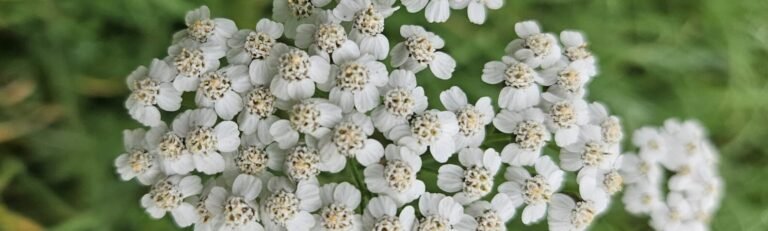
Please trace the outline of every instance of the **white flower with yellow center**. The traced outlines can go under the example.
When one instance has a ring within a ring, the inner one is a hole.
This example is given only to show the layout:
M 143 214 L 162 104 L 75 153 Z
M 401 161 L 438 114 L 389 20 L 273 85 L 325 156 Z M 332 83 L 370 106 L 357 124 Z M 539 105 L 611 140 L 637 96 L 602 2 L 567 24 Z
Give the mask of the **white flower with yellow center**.
M 609 170 L 619 154 L 618 146 L 612 150 L 610 146 L 605 144 L 601 136 L 599 127 L 591 125 L 583 127 L 578 141 L 570 145 L 563 147 L 560 151 L 560 163 L 563 170 L 568 171 L 578 171 L 578 178 L 582 184 L 582 179 L 589 179 L 594 180 L 597 175 L 602 171 Z
M 666 204 L 661 204 L 655 208 L 651 213 L 651 226 L 658 230 L 665 231 L 686 230 L 689 221 L 695 217 L 690 203 L 682 193 L 672 192 L 667 195 Z
M 525 205 L 522 214 L 522 220 L 524 224 L 530 225 L 539 221 L 544 218 L 547 211 L 548 203 L 551 201 L 553 193 L 557 192 L 562 186 L 565 173 L 557 167 L 557 165 L 551 160 L 549 156 L 543 156 L 538 158 L 535 165 L 536 175 L 532 175 L 525 169 L 521 167 L 512 166 L 508 168 L 505 177 L 508 181 L 499 186 L 498 191 L 509 196 L 515 206 Z
M 465 211 L 468 215 L 473 216 L 477 224 L 476 231 L 507 231 L 506 224 L 515 214 L 515 207 L 510 198 L 506 195 L 501 193 L 495 195 L 490 202 L 482 200 L 476 201 L 466 207 Z
M 551 207 L 548 213 L 548 221 L 549 229 L 555 231 L 579 231 L 586 230 L 593 222 L 597 216 L 606 207 L 600 207 L 605 205 L 604 201 L 594 201 L 587 198 L 581 201 L 575 201 L 569 196 L 561 193 L 557 193 L 552 196 Z
M 220 152 L 231 152 L 236 150 L 240 143 L 240 133 L 237 127 L 237 124 L 231 121 L 223 121 L 216 124 L 217 117 L 215 112 L 210 109 L 196 109 L 187 111 L 179 115 L 177 119 L 173 122 L 173 130 L 184 139 L 185 148 L 182 155 L 191 155 L 194 163 L 195 169 L 206 174 L 215 174 L 223 171 L 225 167 L 225 162 Z
M 648 162 L 655 163 L 662 161 L 666 154 L 668 150 L 666 137 L 664 137 L 659 129 L 651 127 L 641 127 L 633 132 L 632 137 L 632 144 L 639 149 L 638 153 L 639 157 Z
M 406 8 L 409 13 L 415 13 L 420 11 L 426 8 L 425 13 L 425 17 L 429 23 L 442 23 L 447 21 L 450 16 L 450 0 L 402 0 L 401 2 Z
M 591 124 L 599 126 L 601 130 L 601 134 L 603 141 L 607 144 L 611 146 L 619 146 L 624 137 L 624 135 L 621 123 L 620 118 L 614 115 L 610 115 L 605 105 L 597 102 L 594 102 L 589 105 Z M 619 147 L 611 147 L 615 149 Z
M 501 8 L 504 4 L 504 0 L 454 0 L 450 2 L 451 8 L 456 9 L 467 9 L 467 14 L 470 21 L 475 24 L 481 25 L 485 22 L 487 15 L 487 9 L 493 10 L 497 10 Z
M 441 190 L 451 193 L 456 193 L 453 196 L 457 202 L 466 205 L 479 199 L 485 196 L 491 192 L 494 186 L 494 179 L 496 174 L 501 166 L 501 160 L 498 153 L 492 149 L 488 149 L 484 151 L 478 148 L 464 148 L 459 153 L 459 161 L 462 166 L 450 164 L 443 165 L 439 168 L 437 180 L 437 185 Z
M 270 133 L 282 149 L 286 149 L 295 145 L 299 139 L 299 134 L 308 135 L 315 138 L 320 138 L 330 133 L 332 128 L 342 119 L 342 110 L 338 106 L 321 99 L 306 99 L 292 106 L 289 111 L 289 118 L 276 121 L 270 128 Z
M 443 48 L 445 44 L 442 38 L 435 34 L 427 31 L 421 26 L 409 25 L 404 25 L 400 27 L 400 34 L 406 41 L 397 44 L 392 48 L 391 59 L 391 65 L 395 68 L 399 68 L 411 71 L 417 73 L 429 67 L 434 76 L 441 79 L 447 79 L 451 78 L 456 66 L 456 62 L 450 55 L 438 50 Z M 445 1 L 447 6 L 447 0 L 435 0 L 438 1 Z
M 346 231 L 361 230 L 362 226 L 362 220 L 361 215 L 355 213 L 355 211 L 360 204 L 361 200 L 361 192 L 348 182 L 338 183 L 332 183 L 323 185 L 320 190 L 322 206 L 315 216 L 315 226 L 313 230 L 324 231 Z
M 237 177 L 232 183 L 231 192 L 228 192 L 225 188 L 217 186 L 212 188 L 205 201 L 206 206 L 210 213 L 219 215 L 213 219 L 221 219 L 213 222 L 220 224 L 219 230 L 243 231 L 248 230 L 262 231 L 264 228 L 259 222 L 260 218 L 258 205 L 256 199 L 261 194 L 262 188 L 262 183 L 260 179 L 254 176 L 243 174 Z
M 226 54 L 228 63 L 233 64 L 240 64 L 248 66 L 248 71 L 251 82 L 255 85 L 268 85 L 277 72 L 278 57 L 276 54 L 281 51 L 287 50 L 287 46 L 277 41 L 283 34 L 284 29 L 283 24 L 266 19 L 260 19 L 254 30 L 248 29 L 241 30 L 234 34 L 228 42 L 229 49 Z
M 398 69 L 391 72 L 387 85 L 382 88 L 381 91 L 383 97 L 382 104 L 372 111 L 371 115 L 375 127 L 381 132 L 386 134 L 394 127 L 398 125 L 407 124 L 410 117 L 414 114 L 422 114 L 428 105 L 427 98 L 422 87 L 418 86 L 415 76 L 412 72 L 404 70 Z
M 268 132 L 269 127 L 269 123 L 265 123 L 260 126 L 258 131 L 252 134 L 244 135 L 241 138 L 241 144 L 238 150 L 234 152 L 224 154 L 225 164 L 225 169 L 222 176 L 226 179 L 233 179 L 241 174 L 245 174 L 259 177 L 265 184 L 272 175 L 268 170 L 273 170 L 277 171 L 282 170 L 282 166 L 286 158 L 281 151 L 275 151 L 277 148 Z
M 522 111 L 518 111 L 502 110 L 494 119 L 494 126 L 500 131 L 514 136 L 511 143 L 507 144 L 501 152 L 501 157 L 503 161 L 514 166 L 534 165 L 541 154 L 542 149 L 551 139 L 551 134 L 545 125 L 546 116 L 539 108 L 529 108 Z
M 605 202 L 605 204 L 609 203 L 612 196 L 623 190 L 624 186 L 624 178 L 619 171 L 623 164 L 624 159 L 624 155 L 618 155 L 609 159 L 609 168 L 597 170 L 595 175 L 589 176 L 591 174 L 579 174 L 577 177 L 577 182 L 579 185 L 579 190 L 582 197 L 592 200 L 594 202 Z M 597 205 L 601 205 L 601 209 L 603 207 L 601 203 L 597 203 Z
M 157 178 L 165 176 L 161 173 L 161 168 L 159 158 L 154 150 L 150 148 L 145 139 L 145 135 L 146 133 L 144 129 L 136 129 L 132 130 L 123 130 L 123 142 L 126 153 L 122 154 L 115 159 L 114 164 L 123 181 L 127 181 L 136 178 L 141 184 L 148 185 L 154 183 Z
M 160 112 L 157 107 L 165 111 L 175 111 L 179 109 L 182 101 L 181 96 L 182 93 L 175 88 L 172 83 L 175 72 L 166 62 L 154 58 L 148 69 L 144 66 L 140 66 L 127 77 L 127 86 L 132 91 L 125 103 L 131 117 L 146 126 L 156 126 L 162 123 Z
M 555 36 L 548 33 L 542 33 L 539 25 L 534 20 L 515 23 L 515 31 L 519 38 L 514 40 L 508 44 L 505 50 L 507 54 L 511 55 L 515 58 L 524 62 L 533 68 L 542 67 L 548 67 L 556 63 L 561 57 L 561 49 Z
M 440 93 L 440 100 L 446 109 L 453 112 L 456 116 L 459 128 L 459 131 L 455 137 L 456 148 L 473 147 L 479 147 L 485 138 L 485 126 L 491 123 L 495 114 L 494 110 L 492 106 L 490 97 L 482 97 L 473 105 L 468 103 L 467 95 L 458 87 L 454 86 L 447 90 Z
M 227 51 L 227 40 L 238 30 L 233 20 L 222 18 L 217 18 L 211 19 L 210 14 L 210 9 L 206 6 L 202 6 L 199 8 L 188 12 L 185 17 L 186 29 L 179 31 L 173 35 L 173 39 L 174 43 L 178 43 L 184 40 L 190 40 L 203 46 L 223 52 Z
M 209 72 L 202 75 L 199 84 L 195 97 L 196 104 L 201 107 L 213 108 L 220 117 L 225 120 L 230 120 L 243 109 L 243 100 L 240 94 L 245 92 L 252 87 L 248 79 L 247 67 L 243 65 L 230 65 L 214 72 Z
M 352 158 L 357 160 L 357 162 L 364 166 L 370 165 L 379 161 L 384 154 L 384 148 L 380 142 L 375 139 L 368 138 L 374 133 L 374 128 L 370 118 L 364 114 L 355 112 L 347 115 L 333 128 L 330 134 L 319 138 L 320 155 L 323 162 L 328 164 L 329 172 L 340 172 L 346 165 L 347 158 Z
M 385 59 L 389 51 L 389 42 L 386 36 L 382 34 L 384 30 L 385 19 L 393 14 L 400 7 L 393 7 L 395 0 L 341 0 L 337 6 L 333 10 L 333 15 L 345 22 L 352 22 L 352 27 L 349 33 L 349 38 L 356 42 L 359 46 L 362 53 L 371 55 L 380 60 Z
M 437 193 L 424 193 L 419 200 L 419 210 L 422 216 L 422 218 L 413 225 L 415 231 L 431 231 L 435 230 L 444 231 L 452 230 L 463 231 L 475 230 L 477 223 L 473 217 L 464 213 L 464 209 L 462 205 L 456 201 L 452 197 Z
M 224 57 L 224 52 L 210 47 L 202 46 L 191 40 L 184 40 L 179 43 L 173 45 L 168 48 L 168 52 L 169 56 L 164 61 L 170 63 L 175 70 L 175 75 L 173 81 L 173 86 L 179 91 L 185 92 L 196 91 L 199 85 L 200 79 L 204 73 L 217 70 L 220 66 L 219 58 Z
M 321 8 L 329 4 L 332 0 L 273 0 L 273 6 L 272 10 L 273 18 L 275 21 L 283 23 L 285 26 L 285 36 L 292 39 L 297 36 L 297 27 L 302 24 L 315 22 L 319 13 L 323 13 L 323 9 Z
M 546 92 L 548 92 L 570 98 L 584 98 L 587 92 L 586 87 L 592 77 L 588 75 L 588 64 L 582 61 L 574 62 L 560 61 L 545 69 L 540 72 L 542 77 L 549 87 Z
M 186 198 L 200 193 L 202 189 L 201 181 L 199 177 L 194 175 L 188 176 L 184 176 L 174 175 L 156 182 L 151 188 L 150 191 L 141 198 L 141 204 L 153 219 L 160 219 L 169 211 L 179 227 L 186 227 L 194 223 L 197 219 L 197 214 L 193 205 L 185 201 Z
M 660 165 L 656 162 L 650 161 L 640 157 L 639 155 L 632 153 L 627 153 L 622 155 L 622 165 L 619 171 L 625 181 L 629 184 L 647 184 L 656 185 L 661 181 L 662 175 L 662 170 Z
M 270 89 L 277 98 L 283 100 L 299 100 L 309 98 L 314 95 L 316 83 L 323 83 L 327 81 L 330 70 L 330 65 L 328 60 L 320 56 L 315 55 L 311 56 L 302 50 L 294 48 L 289 48 L 275 53 L 278 58 L 277 71 L 277 75 L 271 80 Z
M 390 139 L 395 141 L 399 145 L 404 146 L 409 148 L 419 155 L 424 154 L 428 149 L 434 159 L 440 163 L 444 163 L 453 155 L 457 148 L 453 138 L 459 133 L 459 125 L 455 114 L 447 111 L 440 111 L 432 109 L 421 114 L 415 115 L 411 118 L 408 124 L 401 124 L 391 129 L 387 135 Z
M 588 44 L 582 33 L 575 31 L 562 31 L 560 34 L 560 40 L 563 45 L 563 56 L 570 62 L 585 62 L 587 65 L 587 76 L 597 76 L 597 70 L 595 64 L 596 63 L 595 58 L 592 54 L 587 48 Z
M 148 146 L 152 152 L 157 153 L 157 156 L 162 168 L 167 175 L 185 175 L 195 169 L 194 162 L 190 153 L 184 151 L 186 148 L 184 141 L 183 135 L 177 131 L 168 128 L 167 124 L 163 123 L 160 125 L 150 128 L 146 135 L 146 139 Z M 178 116 L 175 120 L 178 120 L 182 117 Z
M 268 187 L 270 194 L 261 201 L 261 220 L 266 230 L 275 231 L 306 231 L 310 230 L 317 225 L 312 214 L 323 206 L 320 196 L 320 188 L 316 180 L 302 181 L 295 184 L 284 177 L 274 177 L 269 180 Z
M 387 84 L 388 78 L 388 73 L 386 67 L 383 63 L 379 62 L 372 56 L 365 54 L 362 55 L 356 46 L 346 51 L 340 51 L 336 54 L 335 63 L 332 67 L 330 77 L 326 83 L 320 86 L 322 90 L 330 90 L 329 100 L 335 104 L 339 105 L 346 114 L 354 110 L 364 113 L 370 111 L 380 104 L 380 95 L 379 88 Z
M 274 146 L 270 146 L 268 152 L 274 152 L 276 156 L 282 156 L 284 159 L 281 170 L 287 175 L 290 180 L 297 182 L 302 181 L 313 180 L 319 175 L 321 171 L 328 171 L 335 170 L 328 166 L 335 166 L 336 164 L 321 159 L 320 150 L 317 148 L 315 140 L 307 138 L 305 142 L 299 143 L 292 147 L 285 149 L 274 148 Z
M 242 112 L 238 114 L 237 120 L 240 130 L 245 134 L 251 134 L 257 131 L 265 122 L 270 124 L 278 119 L 278 117 L 274 115 L 277 109 L 279 102 L 268 86 L 256 86 L 252 89 L 242 95 L 243 103 L 243 108 Z
M 341 20 L 337 18 L 333 15 L 331 10 L 327 10 L 321 12 L 313 22 L 299 25 L 297 29 L 297 35 L 295 41 L 295 45 L 300 48 L 306 49 L 312 54 L 316 54 L 328 60 L 333 60 L 334 63 L 340 63 L 340 59 L 339 55 L 343 54 L 347 54 L 354 51 L 359 51 L 357 44 L 348 38 L 346 30 L 341 24 Z
M 556 144 L 560 147 L 564 147 L 572 144 L 578 141 L 579 136 L 581 132 L 581 127 L 589 122 L 590 118 L 588 106 L 584 100 L 579 98 L 566 98 L 550 93 L 543 93 L 542 97 L 544 100 L 543 104 L 544 110 L 548 117 L 546 123 L 550 131 L 552 131 L 555 135 Z
M 541 77 L 537 71 L 526 63 L 517 61 L 514 57 L 504 56 L 501 61 L 492 61 L 485 64 L 482 76 L 483 81 L 490 84 L 497 84 L 503 82 L 505 86 L 502 90 L 499 96 L 499 107 L 510 110 L 522 110 L 537 105 L 540 101 L 540 85 L 551 85 L 552 83 Z
M 362 220 L 363 221 L 362 230 L 385 231 L 410 231 L 416 219 L 414 207 L 410 206 L 405 206 L 398 215 L 398 204 L 391 198 L 387 196 L 379 196 L 371 199 L 365 208 Z
M 636 215 L 648 215 L 657 207 L 664 203 L 662 200 L 660 188 L 658 185 L 653 185 L 646 183 L 637 183 L 628 186 L 624 192 L 622 200 L 625 206 L 625 209 L 629 212 Z
M 389 196 L 400 206 L 409 203 L 418 198 L 425 192 L 425 183 L 417 178 L 417 173 L 420 171 L 422 163 L 420 157 L 407 148 L 390 144 L 385 149 L 385 157 L 382 161 L 367 166 L 364 171 L 365 181 L 367 188 L 371 192 Z

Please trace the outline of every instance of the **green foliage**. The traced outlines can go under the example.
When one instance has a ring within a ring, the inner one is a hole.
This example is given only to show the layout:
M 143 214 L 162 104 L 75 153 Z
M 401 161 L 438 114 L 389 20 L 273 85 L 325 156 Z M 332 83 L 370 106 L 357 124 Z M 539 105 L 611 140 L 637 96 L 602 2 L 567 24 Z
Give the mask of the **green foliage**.
M 0 98 L 0 229 L 16 229 L 13 223 L 33 222 L 53 230 L 167 230 L 173 227 L 171 219 L 152 221 L 137 203 L 147 188 L 119 181 L 111 162 L 122 151 L 121 130 L 140 126 L 129 118 L 123 105 L 127 93 L 124 77 L 138 65 L 146 65 L 152 58 L 164 56 L 173 32 L 183 27 L 183 13 L 202 4 L 210 5 L 214 15 L 234 19 L 240 27 L 253 27 L 258 19 L 269 15 L 271 0 L 251 0 L 207 2 L 133 0 L 129 1 L 51 0 L 0 0 Z M 722 152 L 721 168 L 728 188 L 721 210 L 713 219 L 713 230 L 768 230 L 768 186 L 762 182 L 768 175 L 764 167 L 768 162 L 768 121 L 765 116 L 768 112 L 768 50 L 768 2 L 752 0 L 621 1 L 551 0 L 508 0 L 502 9 L 490 12 L 488 22 L 482 26 L 470 25 L 463 11 L 453 11 L 451 19 L 445 24 L 427 24 L 422 13 L 410 14 L 402 9 L 388 21 L 387 32 L 393 43 L 399 41 L 398 29 L 401 24 L 421 24 L 446 39 L 446 52 L 455 57 L 459 65 L 453 79 L 444 81 L 432 78 L 428 72 L 419 73 L 419 81 L 426 89 L 432 105 L 439 105 L 438 94 L 453 85 L 460 85 L 473 100 L 485 95 L 496 96 L 499 90 L 480 81 L 483 63 L 503 56 L 503 47 L 514 38 L 513 22 L 529 19 L 537 19 L 548 32 L 572 28 L 585 32 L 599 61 L 601 75 L 591 83 L 589 99 L 605 102 L 612 112 L 622 117 L 626 133 L 643 125 L 659 125 L 666 117 L 697 118 L 709 128 L 711 137 Z M 596 221 L 593 230 L 648 230 L 647 219 L 632 217 L 623 210 L 619 195 L 608 214 Z M 513 229 L 524 229 L 517 215 Z M 538 224 L 534 230 L 546 230 L 546 224 Z

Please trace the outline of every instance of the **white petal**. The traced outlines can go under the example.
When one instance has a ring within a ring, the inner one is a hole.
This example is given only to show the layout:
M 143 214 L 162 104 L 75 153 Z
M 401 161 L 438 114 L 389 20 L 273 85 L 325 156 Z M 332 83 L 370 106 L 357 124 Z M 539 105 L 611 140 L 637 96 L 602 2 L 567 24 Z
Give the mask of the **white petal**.
M 235 151 L 240 143 L 239 132 L 237 124 L 231 121 L 223 121 L 216 126 L 214 130 L 215 134 L 217 138 L 217 150 L 224 152 L 230 152 Z
M 245 174 L 242 174 L 237 177 L 233 183 L 232 190 L 233 194 L 241 196 L 248 201 L 254 200 L 261 192 L 262 183 L 260 179 L 254 176 L 249 175 Z
M 471 1 L 468 6 L 468 15 L 470 22 L 477 24 L 482 24 L 485 22 L 486 18 L 486 11 L 485 7 L 482 3 L 475 1 Z
M 361 201 L 361 192 L 355 187 L 348 183 L 344 182 L 339 184 L 336 188 L 333 195 L 335 201 L 344 205 L 351 209 L 354 209 L 358 207 Z
M 429 1 L 430 0 L 401 0 L 401 2 L 406 8 L 408 12 L 413 13 L 420 11 L 426 6 Z
M 194 207 L 188 203 L 182 203 L 181 205 L 171 211 L 171 213 L 176 223 L 180 227 L 186 227 L 194 223 L 197 219 L 197 214 Z
M 194 161 L 195 166 L 197 170 L 210 175 L 218 173 L 223 171 L 225 167 L 225 162 L 221 154 L 214 152 L 210 152 L 212 153 L 195 154 L 192 156 Z
M 449 192 L 457 192 L 461 190 L 463 186 L 463 179 L 464 171 L 460 166 L 449 164 L 447 164 L 440 167 L 438 173 L 438 178 L 437 183 L 439 188 L 444 191 Z
M 455 69 L 456 65 L 456 61 L 451 57 L 445 53 L 441 52 L 435 52 L 434 58 L 429 65 L 430 69 L 437 78 L 444 79 L 450 79 Z
M 547 206 L 544 202 L 540 204 L 530 205 L 526 206 L 523 212 L 522 216 L 522 220 L 525 225 L 529 225 L 534 223 L 542 219 L 544 216 L 546 212 Z
M 233 91 L 229 91 L 224 94 L 222 98 L 216 101 L 215 105 L 215 109 L 217 113 L 222 119 L 227 120 L 231 120 L 237 113 L 241 111 L 243 106 L 242 97 L 238 94 Z
M 360 56 L 360 50 L 356 43 L 350 40 L 346 40 L 338 49 L 333 52 L 332 56 L 334 63 L 339 64 L 348 62 L 352 61 Z
M 457 111 L 463 109 L 468 103 L 466 94 L 458 87 L 454 86 L 447 90 L 440 93 L 440 99 L 443 105 L 447 110 L 452 111 Z
M 284 30 L 283 24 L 275 22 L 265 18 L 260 20 L 259 21 L 256 26 L 256 30 L 267 34 L 274 39 L 280 38 Z
M 427 21 L 431 23 L 441 23 L 447 21 L 450 15 L 450 6 L 448 0 L 433 0 L 428 3 L 425 12 Z
M 181 105 L 182 98 L 181 97 L 181 93 L 174 87 L 170 84 L 164 84 L 160 86 L 159 93 L 157 97 L 157 103 L 160 108 L 166 111 L 175 111 L 179 109 Z
M 320 83 L 326 82 L 330 73 L 330 65 L 327 60 L 319 56 L 310 56 L 311 68 L 309 74 L 313 81 Z
M 391 65 L 396 68 L 401 66 L 407 61 L 409 53 L 408 52 L 404 44 L 402 43 L 398 43 L 392 48 L 391 55 Z
M 508 67 L 506 64 L 500 61 L 491 61 L 484 65 L 483 73 L 481 77 L 484 82 L 491 84 L 496 84 L 501 82 L 505 80 L 505 72 Z

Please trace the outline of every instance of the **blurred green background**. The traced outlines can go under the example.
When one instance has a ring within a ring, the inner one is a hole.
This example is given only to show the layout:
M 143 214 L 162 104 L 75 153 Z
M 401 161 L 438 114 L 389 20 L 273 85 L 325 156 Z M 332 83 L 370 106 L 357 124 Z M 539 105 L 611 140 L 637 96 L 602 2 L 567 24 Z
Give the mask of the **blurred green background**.
M 122 105 L 128 93 L 124 83 L 125 76 L 137 66 L 148 64 L 152 58 L 164 56 L 173 31 L 182 29 L 184 13 L 203 4 L 209 5 L 215 16 L 231 18 L 242 28 L 252 28 L 257 20 L 270 15 L 271 0 L 245 0 L 213 2 L 166 0 L 93 1 L 89 0 L 0 0 L 0 230 L 162 230 L 174 228 L 170 219 L 152 221 L 139 206 L 139 199 L 146 189 L 133 182 L 120 182 L 111 162 L 122 151 L 121 130 L 140 126 L 128 116 Z M 659 125 L 667 117 L 697 118 L 706 125 L 715 144 L 720 147 L 722 156 L 721 169 L 728 185 L 723 205 L 712 224 L 714 230 L 768 230 L 768 134 L 768 1 L 758 0 L 627 0 L 584 1 L 580 0 L 507 0 L 503 9 L 490 12 L 489 20 L 483 27 L 469 24 L 465 11 L 453 11 L 451 19 L 445 24 L 426 24 L 422 13 L 410 14 L 401 9 L 388 21 L 387 30 L 393 44 L 399 41 L 398 26 L 404 24 L 421 24 L 442 36 L 447 42 L 446 51 L 455 57 L 459 65 L 451 81 L 437 80 L 424 71 L 418 75 L 433 105 L 438 105 L 437 94 L 452 85 L 461 85 L 473 100 L 483 95 L 496 95 L 499 90 L 483 83 L 479 78 L 484 62 L 500 58 L 507 42 L 514 39 L 513 22 L 529 19 L 539 20 L 546 31 L 577 29 L 586 33 L 592 49 L 599 59 L 601 75 L 590 84 L 590 99 L 605 102 L 614 113 L 621 116 L 627 133 L 643 125 Z M 610 212 L 596 221 L 593 230 L 648 230 L 647 218 L 634 218 L 625 213 L 618 197 Z M 545 225 L 537 225 L 535 230 L 545 230 Z

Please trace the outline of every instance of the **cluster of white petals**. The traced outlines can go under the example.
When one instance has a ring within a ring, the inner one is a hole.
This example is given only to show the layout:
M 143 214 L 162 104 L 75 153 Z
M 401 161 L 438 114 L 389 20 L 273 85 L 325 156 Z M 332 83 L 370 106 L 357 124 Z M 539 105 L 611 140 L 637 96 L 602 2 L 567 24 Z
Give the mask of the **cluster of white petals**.
M 619 173 L 624 177 L 627 187 L 623 199 L 628 212 L 639 215 L 650 215 L 651 219 L 650 225 L 657 230 L 669 231 L 674 230 L 691 230 L 700 231 L 709 230 L 709 221 L 720 205 L 724 185 L 717 168 L 719 155 L 714 147 L 707 138 L 705 129 L 696 121 L 681 121 L 674 119 L 668 119 L 662 127 L 644 127 L 635 131 L 632 141 L 638 152 L 624 154 L 624 161 Z
M 160 219 L 168 212 L 179 227 L 194 226 L 194 230 L 332 230 L 428 231 L 439 230 L 505 230 L 520 208 L 520 219 L 526 226 L 546 220 L 551 230 L 584 230 L 606 211 L 613 195 L 621 191 L 624 180 L 632 185 L 624 200 L 632 212 L 652 214 L 655 228 L 673 230 L 699 220 L 702 228 L 717 204 L 721 181 L 716 180 L 714 148 L 703 140 L 702 129 L 689 123 L 669 122 L 661 133 L 638 132 L 635 142 L 641 149 L 640 155 L 619 155 L 623 134 L 619 118 L 608 113 L 605 105 L 587 101 L 587 85 L 597 74 L 596 63 L 580 33 L 566 30 L 559 37 L 542 31 L 533 20 L 514 24 L 516 35 L 499 61 L 487 62 L 477 79 L 502 89 L 496 104 L 487 96 L 475 98 L 456 85 L 435 95 L 443 106 L 429 105 L 424 89 L 417 82 L 417 74 L 426 69 L 439 79 L 451 79 L 457 63 L 445 50 L 445 41 L 438 35 L 414 24 L 399 27 L 400 39 L 383 36 L 385 19 L 400 9 L 393 0 L 274 0 L 273 19 L 260 19 L 253 28 L 239 29 L 231 19 L 212 18 L 206 6 L 187 12 L 186 28 L 175 34 L 167 56 L 138 68 L 126 78 L 131 93 L 125 104 L 131 117 L 148 128 L 124 131 L 125 152 L 114 161 L 122 180 L 136 180 L 150 189 L 140 202 L 152 218 Z M 468 9 L 470 21 L 479 24 L 485 21 L 486 9 L 500 9 L 503 0 L 402 0 L 406 10 L 414 12 L 426 7 L 428 21 L 445 21 L 451 9 Z M 653 194 L 653 206 L 642 204 L 651 185 L 660 185 L 661 166 L 677 173 L 670 181 L 669 204 L 661 203 L 660 193 Z M 568 174 L 574 174 L 578 187 L 566 189 Z M 182 103 L 182 99 L 193 99 L 193 103 Z

